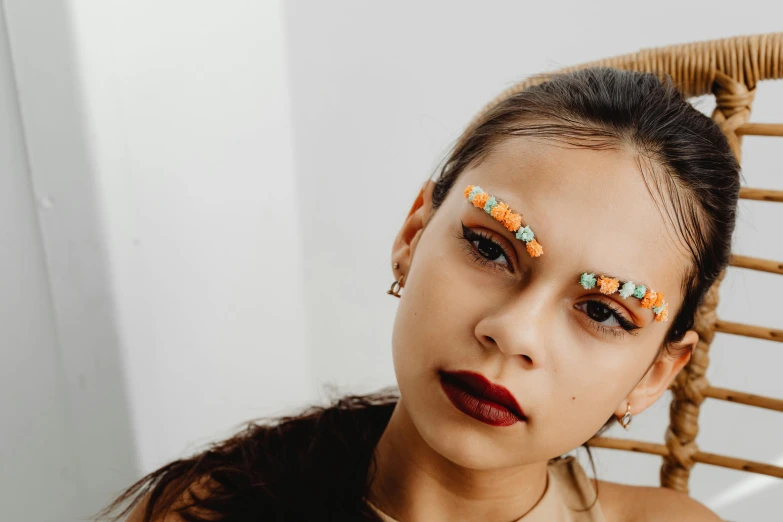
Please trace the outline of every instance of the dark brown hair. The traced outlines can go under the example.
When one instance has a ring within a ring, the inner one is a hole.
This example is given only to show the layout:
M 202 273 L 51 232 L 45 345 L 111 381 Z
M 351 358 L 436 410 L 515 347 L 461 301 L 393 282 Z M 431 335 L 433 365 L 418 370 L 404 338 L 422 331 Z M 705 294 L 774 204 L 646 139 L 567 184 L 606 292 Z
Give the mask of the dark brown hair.
M 639 168 L 653 197 L 665 198 L 662 212 L 676 229 L 689 250 L 692 265 L 683 278 L 684 301 L 671 324 L 661 351 L 680 338 L 692 327 L 699 302 L 728 263 L 740 183 L 739 166 L 717 124 L 691 106 L 668 77 L 606 68 L 593 68 L 549 77 L 546 81 L 511 96 L 486 112 L 458 141 L 440 169 L 433 195 L 433 207 L 438 208 L 462 172 L 482 161 L 499 142 L 515 135 L 555 140 L 574 147 L 611 148 L 630 146 L 638 153 Z M 114 519 L 124 516 L 142 496 L 147 499 L 144 521 L 161 520 L 164 512 L 175 511 L 187 522 L 223 520 L 380 520 L 363 501 L 375 472 L 373 452 L 399 397 L 393 390 L 369 395 L 347 395 L 324 407 L 314 406 L 296 415 L 250 423 L 244 431 L 189 458 L 177 460 L 153 472 L 132 485 L 96 517 L 106 517 L 130 500 L 131 504 Z M 598 433 L 602 433 L 615 421 L 613 416 Z M 190 487 L 203 484 L 199 491 Z

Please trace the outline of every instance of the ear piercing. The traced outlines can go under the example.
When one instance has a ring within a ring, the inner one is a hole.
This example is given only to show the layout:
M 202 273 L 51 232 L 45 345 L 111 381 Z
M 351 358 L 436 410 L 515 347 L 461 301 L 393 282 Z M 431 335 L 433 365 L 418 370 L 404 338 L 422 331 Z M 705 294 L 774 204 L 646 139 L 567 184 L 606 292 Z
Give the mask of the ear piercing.
M 387 292 L 387 294 L 392 295 L 399 298 L 401 297 L 400 291 L 402 288 L 402 284 L 404 280 L 405 275 L 402 275 L 399 280 L 395 280 L 392 284 L 390 288 Z M 393 262 L 392 265 L 393 269 L 399 269 L 400 266 L 398 262 Z
M 629 404 L 628 402 L 626 414 L 625 413 L 620 421 L 621 424 L 624 429 L 627 430 L 629 425 L 630 425 L 632 418 L 632 416 L 630 412 L 631 408 L 630 402 Z

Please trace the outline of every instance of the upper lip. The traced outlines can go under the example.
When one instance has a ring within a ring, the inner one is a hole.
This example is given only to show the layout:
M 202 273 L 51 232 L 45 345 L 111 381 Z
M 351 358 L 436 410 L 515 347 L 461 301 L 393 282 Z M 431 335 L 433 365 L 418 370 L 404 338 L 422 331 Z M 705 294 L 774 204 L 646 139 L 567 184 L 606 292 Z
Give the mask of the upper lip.
M 504 406 L 520 418 L 526 418 L 522 409 L 512 394 L 508 389 L 501 385 L 493 383 L 482 375 L 474 372 L 466 371 L 441 371 L 442 377 L 452 381 L 457 386 L 461 386 L 472 394 L 478 397 L 486 399 Z

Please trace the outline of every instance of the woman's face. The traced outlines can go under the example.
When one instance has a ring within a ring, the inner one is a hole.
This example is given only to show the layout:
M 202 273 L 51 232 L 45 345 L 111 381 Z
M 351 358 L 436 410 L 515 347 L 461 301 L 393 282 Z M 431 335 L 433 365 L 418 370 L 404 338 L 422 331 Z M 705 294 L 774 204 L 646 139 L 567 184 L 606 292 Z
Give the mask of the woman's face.
M 433 449 L 453 462 L 472 469 L 489 469 L 542 461 L 566 453 L 591 438 L 612 415 L 623 416 L 630 401 L 632 414 L 637 414 L 656 400 L 688 359 L 688 353 L 680 357 L 657 356 L 670 322 L 655 322 L 652 310 L 641 307 L 640 299 L 601 294 L 597 289 L 585 290 L 578 282 L 583 271 L 642 283 L 665 294 L 671 322 L 682 303 L 681 282 L 689 262 L 679 238 L 645 184 L 632 151 L 567 148 L 553 142 L 520 137 L 501 142 L 481 164 L 462 173 L 438 210 L 431 213 L 431 184 L 427 186 L 396 239 L 393 256 L 406 278 L 393 330 L 393 359 L 403 404 L 420 435 Z M 508 389 L 525 412 L 526 420 L 507 426 L 491 426 L 457 410 L 442 387 L 439 371 L 473 371 Z M 545 250 L 543 256 L 531 259 L 521 241 L 487 213 L 471 204 L 462 193 L 468 184 L 477 185 L 521 215 Z M 695 332 L 688 332 L 680 345 L 693 346 L 697 340 Z M 639 328 L 627 332 L 620 324 L 627 321 Z

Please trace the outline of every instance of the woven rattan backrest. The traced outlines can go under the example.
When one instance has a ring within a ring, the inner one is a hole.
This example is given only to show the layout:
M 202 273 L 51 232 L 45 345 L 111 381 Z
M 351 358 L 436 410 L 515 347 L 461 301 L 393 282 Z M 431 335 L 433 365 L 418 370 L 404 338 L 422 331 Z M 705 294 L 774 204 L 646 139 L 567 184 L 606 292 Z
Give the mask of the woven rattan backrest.
M 748 124 L 756 86 L 760 81 L 783 78 L 783 33 L 739 37 L 656 48 L 565 68 L 554 72 L 566 72 L 596 66 L 600 66 L 670 75 L 688 98 L 713 93 L 717 105 L 712 115 L 726 135 L 736 157 L 741 160 L 742 137 L 747 135 L 783 136 L 783 124 Z M 696 444 L 700 405 L 707 398 L 719 399 L 783 412 L 783 399 L 759 396 L 711 386 L 705 376 L 709 360 L 709 348 L 716 332 L 720 332 L 769 340 L 783 342 L 783 330 L 734 323 L 718 319 L 716 315 L 719 287 L 725 271 L 708 292 L 697 313 L 694 329 L 699 333 L 700 340 L 689 362 L 672 385 L 673 397 L 670 408 L 670 423 L 665 436 L 665 444 L 601 437 L 591 438 L 590 446 L 662 455 L 661 485 L 687 493 L 690 471 L 694 464 L 699 462 L 783 478 L 783 468 L 766 464 L 701 452 Z M 733 255 L 731 266 L 783 274 L 783 262 Z M 485 112 L 506 98 L 546 79 L 545 75 L 525 80 L 504 91 L 493 100 L 475 117 L 462 136 L 468 133 Z M 783 192 L 743 187 L 739 198 L 783 202 Z

